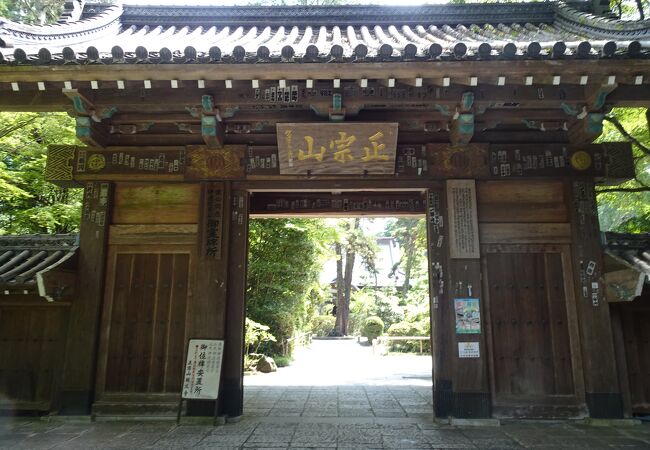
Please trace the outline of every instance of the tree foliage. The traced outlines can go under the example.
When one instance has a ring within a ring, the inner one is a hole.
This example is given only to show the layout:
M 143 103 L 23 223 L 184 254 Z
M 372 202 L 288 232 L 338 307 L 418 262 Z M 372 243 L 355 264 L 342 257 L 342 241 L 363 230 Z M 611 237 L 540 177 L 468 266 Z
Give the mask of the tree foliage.
M 47 146 L 51 144 L 76 144 L 76 140 L 73 123 L 67 115 L 59 113 L 0 113 L 0 192 L 0 234 L 43 233 L 65 233 L 77 231 L 79 226 L 82 190 L 62 188 L 44 181 L 43 176 L 47 154 Z
M 65 0 L 2 0 L 0 3 L 0 17 L 5 17 L 11 20 L 22 23 L 36 25 L 42 25 L 56 23 L 60 16 L 63 10 Z
M 597 188 L 600 220 L 602 230 L 625 232 L 650 232 L 650 133 L 648 125 L 648 110 L 644 108 L 614 108 L 607 117 L 603 133 L 598 142 L 617 141 L 626 140 L 632 143 L 636 172 L 636 178 L 616 186 L 602 186 Z
M 255 321 L 270 326 L 270 332 L 280 340 L 292 336 L 294 332 L 307 327 L 319 304 L 324 301 L 325 291 L 319 286 L 319 276 L 326 256 L 330 254 L 327 244 L 333 240 L 333 230 L 325 225 L 323 221 L 314 219 L 261 219 L 251 221 L 249 237 L 249 252 L 247 302 L 247 317 Z

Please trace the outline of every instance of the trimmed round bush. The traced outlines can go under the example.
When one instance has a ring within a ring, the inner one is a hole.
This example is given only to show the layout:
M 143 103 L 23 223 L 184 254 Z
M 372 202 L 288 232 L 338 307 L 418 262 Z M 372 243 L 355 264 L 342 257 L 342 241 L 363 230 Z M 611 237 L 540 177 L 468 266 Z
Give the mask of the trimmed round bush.
M 380 317 L 374 316 L 369 316 L 365 321 L 361 331 L 363 336 L 367 337 L 368 341 L 371 342 L 383 333 L 384 327 L 384 323 Z
M 334 330 L 336 321 L 336 317 L 329 315 L 321 315 L 313 317 L 311 324 L 311 329 L 312 333 L 316 336 L 322 337 L 327 336 Z

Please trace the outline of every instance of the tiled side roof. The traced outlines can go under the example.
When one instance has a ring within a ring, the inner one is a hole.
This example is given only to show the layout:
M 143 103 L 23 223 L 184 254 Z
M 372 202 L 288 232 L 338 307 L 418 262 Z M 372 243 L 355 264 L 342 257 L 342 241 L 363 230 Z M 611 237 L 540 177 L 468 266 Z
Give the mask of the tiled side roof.
M 155 6 L 97 7 L 97 15 L 80 21 L 43 27 L 32 27 L 0 21 L 0 64 L 113 63 L 186 63 L 292 61 L 390 61 L 438 59 L 545 58 L 647 57 L 650 46 L 650 21 L 624 22 L 580 12 L 564 4 L 546 3 L 520 4 L 434 5 L 415 7 L 381 7 L 355 6 L 317 7 L 159 7 Z M 85 15 L 92 9 L 91 5 L 85 8 Z
M 604 234 L 604 248 L 605 252 L 623 262 L 627 265 L 634 268 L 640 272 L 645 273 L 647 277 L 646 281 L 650 283 L 650 233 L 642 234 L 625 234 L 608 232 Z
M 0 236 L 0 286 L 33 285 L 36 283 L 36 274 L 71 257 L 77 250 L 77 235 L 30 235 L 28 236 Z

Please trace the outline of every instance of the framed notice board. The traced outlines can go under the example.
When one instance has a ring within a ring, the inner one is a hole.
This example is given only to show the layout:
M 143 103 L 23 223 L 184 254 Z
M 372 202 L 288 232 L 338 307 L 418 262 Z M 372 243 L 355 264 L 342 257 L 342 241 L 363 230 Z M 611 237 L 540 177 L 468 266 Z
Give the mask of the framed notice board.
M 181 408 L 183 400 L 217 400 L 219 393 L 222 364 L 223 359 L 224 341 L 213 339 L 190 339 L 188 343 L 186 360 L 184 365 L 183 380 L 181 395 L 178 413 L 178 422 L 180 419 Z M 215 401 L 215 416 L 217 407 Z

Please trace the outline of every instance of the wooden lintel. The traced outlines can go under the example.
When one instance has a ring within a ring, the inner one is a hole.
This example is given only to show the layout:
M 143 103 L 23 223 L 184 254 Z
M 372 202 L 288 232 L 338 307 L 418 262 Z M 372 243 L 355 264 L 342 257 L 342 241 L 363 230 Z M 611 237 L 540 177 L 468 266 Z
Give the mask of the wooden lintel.
M 558 60 L 494 60 L 490 61 L 445 61 L 365 63 L 361 62 L 353 64 L 332 62 L 327 64 L 317 63 L 292 64 L 280 63 L 258 64 L 222 64 L 217 71 L 211 64 L 161 64 L 143 65 L 139 64 L 64 66 L 59 65 L 41 66 L 0 66 L 0 82 L 77 81 L 114 81 L 118 71 L 120 79 L 138 81 L 141 87 L 142 80 L 161 81 L 168 83 L 170 79 L 217 81 L 232 80 L 288 80 L 313 78 L 313 74 L 317 73 L 320 79 L 331 80 L 336 78 L 357 80 L 366 77 L 370 73 L 374 79 L 397 78 L 401 79 L 410 78 L 426 73 L 430 79 L 449 75 L 464 80 L 479 74 L 482 81 L 489 82 L 500 74 L 504 74 L 514 81 L 533 73 L 556 73 L 558 69 Z M 600 78 L 603 73 L 611 73 L 621 77 L 645 72 L 648 64 L 642 59 L 630 59 L 623 66 L 617 59 L 572 60 L 562 67 L 562 76 L 567 84 L 578 83 L 579 76 L 592 74 Z

